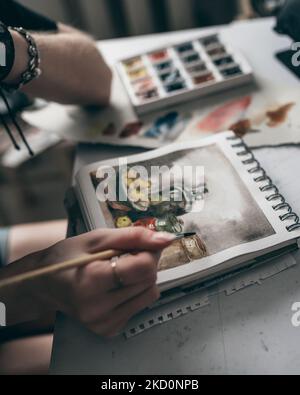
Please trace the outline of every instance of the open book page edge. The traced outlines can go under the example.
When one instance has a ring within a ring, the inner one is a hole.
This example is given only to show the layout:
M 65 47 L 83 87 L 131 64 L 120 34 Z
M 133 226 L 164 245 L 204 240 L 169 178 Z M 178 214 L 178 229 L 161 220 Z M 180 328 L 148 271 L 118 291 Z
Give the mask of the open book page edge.
M 233 148 L 234 143 L 230 140 L 235 136 L 232 132 L 225 132 L 216 136 L 205 139 L 198 142 L 192 142 L 181 144 L 175 144 L 144 154 L 136 155 L 132 157 L 128 158 L 128 164 L 142 162 L 166 155 L 172 152 L 209 146 L 216 143 L 238 173 L 241 179 L 261 209 L 275 231 L 275 234 L 255 241 L 229 248 L 215 254 L 176 268 L 160 272 L 158 283 L 161 285 L 172 282 L 175 282 L 183 278 L 192 276 L 200 272 L 209 270 L 221 266 L 226 262 L 244 260 L 242 257 L 249 256 L 259 256 L 260 252 L 274 250 L 283 245 L 291 244 L 300 237 L 300 231 L 298 230 L 289 233 L 286 228 L 289 222 L 283 223 L 279 217 L 281 213 L 276 213 L 272 207 L 272 201 L 271 203 L 266 200 L 267 194 L 261 192 L 260 187 L 262 184 L 253 181 L 254 175 L 249 174 L 247 166 L 244 165 L 241 157 L 236 154 L 244 148 Z M 118 165 L 118 159 L 101 162 L 83 168 L 76 176 L 77 191 L 79 191 L 79 198 L 81 206 L 85 214 L 85 218 L 89 229 L 103 227 L 107 227 L 107 224 L 103 217 L 95 194 L 95 190 L 91 182 L 90 173 L 96 170 L 101 166 L 114 166 Z

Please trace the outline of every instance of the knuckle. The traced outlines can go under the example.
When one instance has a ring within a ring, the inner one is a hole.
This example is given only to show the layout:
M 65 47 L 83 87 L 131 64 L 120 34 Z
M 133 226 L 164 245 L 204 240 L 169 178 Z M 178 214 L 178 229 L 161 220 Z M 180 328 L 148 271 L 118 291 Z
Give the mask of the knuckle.
M 106 339 L 111 339 L 118 336 L 123 326 L 113 325 L 107 321 L 103 320 L 100 324 L 93 324 L 89 325 L 88 329 L 97 335 L 102 337 Z
M 85 324 L 86 325 L 93 324 L 91 323 L 95 322 L 97 317 L 95 312 L 96 312 L 95 308 L 91 305 L 90 301 L 86 301 L 88 302 L 80 302 L 77 308 L 77 317 L 81 323 Z
M 87 287 L 91 286 L 94 282 L 96 277 L 100 276 L 99 275 L 99 269 L 101 265 L 101 262 L 99 262 L 95 261 L 87 266 L 86 267 L 84 270 L 85 282 Z
M 140 297 L 137 303 L 128 310 L 126 311 L 122 317 L 122 322 L 127 322 L 134 316 L 140 312 L 154 304 L 159 298 L 160 297 L 160 293 L 157 286 L 153 286 L 155 287 L 150 288 L 147 292 Z
M 83 324 L 87 325 L 104 320 L 106 313 L 105 309 L 103 304 L 95 304 L 88 303 L 87 307 L 87 302 L 86 304 L 82 305 L 80 309 L 79 310 L 79 319 Z
M 104 336 L 110 339 L 117 337 L 121 334 L 124 329 L 130 318 L 130 317 L 123 319 L 120 323 L 116 324 L 107 331 Z
M 80 308 L 77 315 L 80 322 L 85 325 L 88 325 L 93 322 L 91 313 L 90 312 L 90 311 L 84 308 Z
M 78 282 L 78 284 L 76 287 L 76 282 L 74 281 L 70 284 L 69 299 L 76 307 L 78 312 L 80 310 L 84 303 L 85 287 L 81 282 Z
M 153 272 L 153 273 L 148 276 L 145 280 L 149 285 L 154 284 L 158 281 L 157 280 L 158 276 L 156 271 Z
M 104 336 L 104 331 L 102 326 L 96 325 L 94 325 L 90 324 L 92 325 L 87 325 L 87 328 L 93 333 L 98 336 Z
M 136 263 L 136 268 L 142 278 L 156 278 L 157 272 L 157 263 L 155 259 L 152 254 L 148 253 L 142 253 L 144 254 L 140 254 Z
M 119 332 L 117 330 L 113 331 L 115 330 L 112 330 L 105 332 L 101 335 L 105 338 L 109 340 L 110 340 L 118 336 L 119 334 Z
M 144 240 L 144 234 L 145 230 L 143 228 L 139 227 L 134 227 L 132 228 L 131 229 L 131 237 L 137 241 L 138 242 L 140 242 Z
M 94 292 L 98 294 L 101 289 L 102 284 L 104 284 L 106 280 L 108 275 L 107 270 L 105 270 L 106 264 L 105 262 L 95 261 L 84 268 L 82 279 L 82 285 L 81 289 L 83 294 L 88 294 L 92 295 Z
M 131 237 L 136 240 L 137 243 L 146 244 L 149 242 L 153 234 L 153 231 L 150 230 L 143 227 L 132 227 L 131 230 Z
M 103 229 L 97 229 L 93 230 L 89 232 L 89 236 L 91 240 L 95 240 L 96 238 L 96 240 L 100 239 L 98 238 L 103 236 Z
M 103 241 L 105 234 L 102 229 L 96 229 L 98 230 L 94 230 L 88 233 L 86 240 L 87 249 L 91 251 L 92 251 L 98 247 L 101 240 L 102 241 Z
M 152 303 L 156 302 L 160 297 L 160 292 L 158 287 L 156 286 L 152 288 L 149 292 L 149 302 Z

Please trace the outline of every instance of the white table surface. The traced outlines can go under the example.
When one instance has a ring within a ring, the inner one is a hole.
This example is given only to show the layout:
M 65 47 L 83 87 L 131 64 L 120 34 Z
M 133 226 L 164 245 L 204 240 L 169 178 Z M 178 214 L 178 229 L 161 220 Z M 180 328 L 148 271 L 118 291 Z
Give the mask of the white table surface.
M 51 373 L 56 374 L 116 374 L 271 374 L 300 374 L 300 348 L 299 344 L 300 330 L 293 327 L 291 323 L 293 303 L 300 302 L 300 264 L 257 286 L 248 288 L 231 296 L 220 295 L 212 298 L 211 305 L 186 316 L 153 329 L 127 342 L 120 338 L 112 342 L 104 341 L 91 334 L 79 325 L 62 316 L 58 320 L 55 333 Z M 244 52 L 249 59 L 257 76 L 264 78 L 269 78 L 294 86 L 300 82 L 273 58 L 275 52 L 289 47 L 290 41 L 286 38 L 276 35 L 271 29 L 275 22 L 271 19 L 254 21 L 237 23 L 225 28 L 227 39 Z M 300 165 L 300 147 L 281 147 L 257 150 L 256 155 L 275 182 L 279 184 L 285 195 L 296 211 L 300 212 L 300 183 L 298 182 Z M 110 63 L 141 50 L 162 45 L 166 43 L 199 35 L 203 30 L 196 30 L 172 34 L 108 41 L 100 45 L 105 56 Z M 135 148 L 116 148 L 105 146 L 83 146 L 78 149 L 76 168 L 95 161 L 140 152 Z

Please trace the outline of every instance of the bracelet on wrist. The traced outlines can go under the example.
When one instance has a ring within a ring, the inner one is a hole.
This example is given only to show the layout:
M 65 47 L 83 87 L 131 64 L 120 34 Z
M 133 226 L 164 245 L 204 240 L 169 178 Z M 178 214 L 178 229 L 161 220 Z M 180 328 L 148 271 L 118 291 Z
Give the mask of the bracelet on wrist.
M 32 36 L 28 31 L 21 27 L 9 27 L 9 29 L 14 31 L 20 34 L 24 38 L 28 45 L 28 49 L 27 51 L 29 56 L 29 60 L 27 70 L 21 74 L 19 83 L 15 85 L 9 84 L 3 84 L 5 89 L 12 90 L 17 90 L 28 84 L 34 80 L 40 77 L 41 73 L 40 65 L 41 61 L 39 51 L 35 40 Z
M 33 156 L 34 154 L 10 106 L 9 102 L 3 90 L 8 90 L 8 91 L 17 89 L 36 78 L 41 74 L 40 67 L 40 56 L 35 42 L 31 35 L 21 28 L 10 28 L 16 31 L 24 37 L 28 44 L 28 51 L 29 57 L 28 70 L 21 75 L 21 81 L 16 87 L 8 84 L 2 83 L 10 74 L 12 72 L 15 61 L 15 44 L 11 33 L 8 27 L 0 21 L 0 98 L 6 107 L 11 120 L 24 144 L 27 148 L 30 155 Z M 21 148 L 4 116 L 0 113 L 0 121 L 13 144 L 16 149 L 20 150 Z

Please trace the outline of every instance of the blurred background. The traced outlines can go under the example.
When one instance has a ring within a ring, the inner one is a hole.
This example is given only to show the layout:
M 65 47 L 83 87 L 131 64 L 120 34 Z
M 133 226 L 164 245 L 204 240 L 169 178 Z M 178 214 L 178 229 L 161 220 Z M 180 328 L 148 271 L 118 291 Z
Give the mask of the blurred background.
M 105 39 L 185 29 L 230 23 L 235 20 L 255 17 L 254 7 L 262 0 L 50 0 L 18 0 L 23 4 L 56 20 L 72 25 L 88 32 L 98 39 Z M 66 217 L 63 202 L 65 192 L 71 183 L 72 170 L 75 148 L 71 143 L 61 143 L 16 168 L 10 168 L 0 165 L 0 226 L 21 223 L 55 219 Z M 282 0 L 264 0 L 269 4 L 273 4 Z
M 217 24 L 227 23 L 239 17 L 248 17 L 251 13 L 250 0 L 53 0 L 49 1 L 41 0 L 21 0 L 20 2 L 63 22 L 68 23 L 92 33 L 96 38 L 101 39 L 113 38 L 123 36 L 147 34 L 149 33 L 184 29 Z

